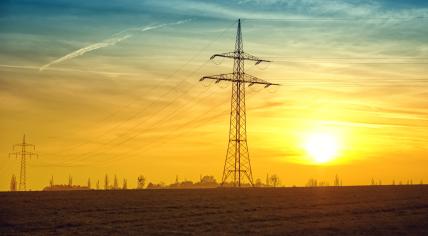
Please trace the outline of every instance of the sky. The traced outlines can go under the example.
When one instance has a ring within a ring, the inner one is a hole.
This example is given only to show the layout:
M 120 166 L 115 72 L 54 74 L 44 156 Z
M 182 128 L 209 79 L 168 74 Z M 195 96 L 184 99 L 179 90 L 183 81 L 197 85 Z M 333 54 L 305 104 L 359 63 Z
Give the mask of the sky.
M 27 160 L 27 188 L 37 190 L 47 186 L 52 176 L 57 184 L 66 183 L 71 175 L 75 184 L 85 185 L 88 178 L 102 181 L 105 175 L 128 179 L 128 186 L 135 187 L 137 175 L 143 174 L 149 182 L 171 183 L 176 179 L 198 181 L 201 175 L 212 175 L 221 180 L 228 138 L 231 86 L 226 83 L 198 82 L 201 76 L 232 72 L 233 63 L 225 59 L 208 60 L 212 54 L 233 51 L 238 17 L 242 19 L 244 51 L 273 62 L 257 65 L 247 62 L 245 72 L 282 86 L 269 88 L 254 86 L 247 88 L 247 122 L 248 142 L 254 178 L 264 179 L 267 174 L 277 174 L 285 186 L 303 186 L 311 178 L 332 182 L 337 173 L 346 185 L 369 184 L 372 178 L 387 183 L 412 180 L 428 182 L 428 77 L 428 27 L 428 2 L 424 1 L 249 0 L 197 1 L 186 0 L 150 1 L 123 0 L 111 1 L 41 1 L 8 0 L 0 2 L 0 157 L 0 190 L 8 190 L 12 174 L 19 176 L 20 159 L 7 156 L 25 134 L 28 142 L 36 145 L 38 157 Z M 334 158 L 321 164 L 311 157 L 307 145 L 313 136 L 334 138 Z

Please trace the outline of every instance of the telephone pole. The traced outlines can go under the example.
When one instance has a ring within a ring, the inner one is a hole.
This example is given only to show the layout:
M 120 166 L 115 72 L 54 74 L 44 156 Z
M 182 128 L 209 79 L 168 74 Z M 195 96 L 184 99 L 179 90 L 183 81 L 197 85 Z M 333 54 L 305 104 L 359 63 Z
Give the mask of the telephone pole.
M 246 123 L 245 88 L 246 83 L 248 86 L 259 85 L 264 85 L 265 88 L 280 84 L 271 83 L 248 74 L 244 73 L 244 61 L 254 61 L 256 65 L 265 62 L 271 62 L 251 55 L 243 51 L 243 45 L 240 19 L 239 18 L 235 46 L 235 51 L 213 55 L 210 59 L 217 57 L 229 58 L 234 60 L 233 73 L 215 75 L 202 77 L 200 81 L 207 79 L 214 80 L 216 84 L 222 81 L 231 82 L 232 84 L 231 108 L 230 119 L 229 139 L 222 179 L 222 186 L 231 177 L 234 187 L 240 187 L 244 178 L 246 178 L 253 187 L 254 185 L 247 142 Z
M 26 159 L 29 157 L 36 156 L 37 158 L 38 154 L 28 151 L 28 147 L 34 151 L 35 151 L 35 145 L 27 143 L 26 142 L 26 138 L 25 134 L 24 134 L 22 143 L 13 145 L 13 150 L 20 149 L 20 151 L 12 152 L 14 153 L 9 153 L 9 157 L 11 156 L 15 156 L 16 158 L 20 157 L 21 159 L 20 173 L 19 182 L 19 191 L 26 191 Z

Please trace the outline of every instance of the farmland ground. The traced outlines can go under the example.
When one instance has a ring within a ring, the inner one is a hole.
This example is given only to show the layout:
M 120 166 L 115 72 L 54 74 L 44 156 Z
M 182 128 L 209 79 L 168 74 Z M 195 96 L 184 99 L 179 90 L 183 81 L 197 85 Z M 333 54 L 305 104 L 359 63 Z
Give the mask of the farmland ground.
M 428 186 L 424 185 L 414 186 L 380 186 L 346 187 L 292 188 L 213 189 L 165 190 L 91 191 L 45 192 L 8 192 L 0 193 L 0 235 L 48 235 L 69 234 L 86 235 L 90 234 L 101 235 L 229 235 L 355 235 L 428 235 Z

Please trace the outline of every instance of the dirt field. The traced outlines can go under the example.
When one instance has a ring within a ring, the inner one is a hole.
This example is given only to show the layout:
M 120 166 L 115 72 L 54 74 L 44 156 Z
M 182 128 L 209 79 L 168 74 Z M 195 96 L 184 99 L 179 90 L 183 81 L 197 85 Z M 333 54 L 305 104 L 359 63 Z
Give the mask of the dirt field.
M 428 235 L 428 186 L 368 186 L 366 187 L 347 187 L 260 189 L 211 189 L 189 190 L 153 190 L 46 192 L 0 193 L 0 235 L 19 234 L 43 235 L 54 234 L 81 234 L 169 235 L 228 235 L 235 234 L 246 235 L 250 234 L 277 235 Z

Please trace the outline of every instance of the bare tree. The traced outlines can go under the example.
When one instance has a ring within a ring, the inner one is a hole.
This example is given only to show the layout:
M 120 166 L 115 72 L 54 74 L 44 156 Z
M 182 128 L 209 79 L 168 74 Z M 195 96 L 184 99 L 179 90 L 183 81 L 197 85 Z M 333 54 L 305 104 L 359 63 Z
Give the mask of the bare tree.
M 338 176 L 337 174 L 336 174 L 334 182 L 334 186 L 336 186 L 336 187 L 341 185 L 341 181 Z
M 119 189 L 118 184 L 117 176 L 115 175 L 114 179 L 114 183 L 113 188 L 115 190 Z
M 263 184 L 260 178 L 257 178 L 255 184 L 256 187 L 262 187 L 263 185 Z
M 270 187 L 268 186 L 270 186 L 270 181 L 269 174 L 267 174 L 266 177 L 266 186 Z
M 123 185 L 122 189 L 125 190 L 127 189 L 127 181 L 124 177 L 123 181 Z
M 143 175 L 140 175 L 137 180 L 137 189 L 143 189 L 145 185 L 146 179 Z
M 280 181 L 279 177 L 275 174 L 273 175 L 271 175 L 270 178 L 270 183 L 271 183 L 273 187 L 278 187 L 280 185 Z
M 12 175 L 11 180 L 10 187 L 10 191 L 17 191 L 17 185 L 16 176 L 14 175 Z
M 109 189 L 109 179 L 107 173 L 105 176 L 104 187 L 104 189 L 107 190 Z
M 310 179 L 309 179 L 306 185 L 308 187 L 317 187 L 318 185 L 318 181 L 316 179 L 312 178 Z
M 90 190 L 91 188 L 91 181 L 89 177 L 88 179 L 87 186 Z
M 202 178 L 201 176 L 200 183 L 209 184 L 213 183 L 217 183 L 217 182 L 214 176 L 203 176 Z

